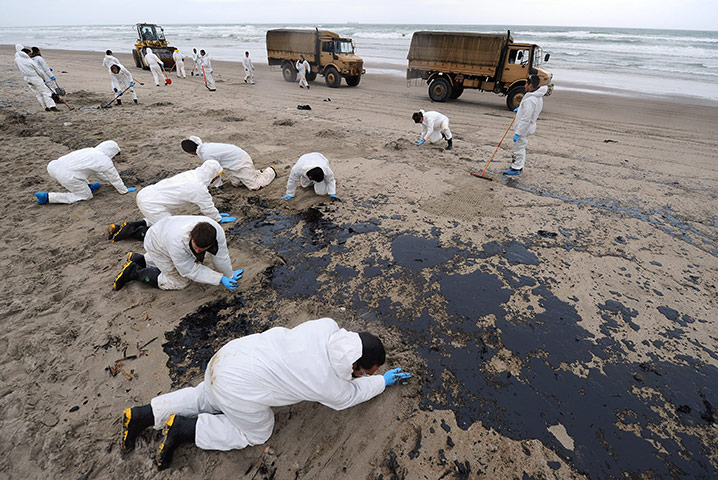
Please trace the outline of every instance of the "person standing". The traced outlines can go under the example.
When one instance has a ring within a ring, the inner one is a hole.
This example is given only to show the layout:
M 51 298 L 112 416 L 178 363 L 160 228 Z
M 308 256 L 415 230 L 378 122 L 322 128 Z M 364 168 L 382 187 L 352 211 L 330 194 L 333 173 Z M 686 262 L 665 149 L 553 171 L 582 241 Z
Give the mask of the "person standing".
M 183 59 L 183 56 L 178 49 L 175 49 L 173 53 L 173 59 L 175 62 L 176 73 L 178 78 L 186 78 L 185 67 Z
M 64 187 L 68 189 L 71 193 L 40 192 L 34 193 L 39 204 L 54 203 L 71 204 L 83 200 L 90 200 L 93 196 L 93 192 L 100 188 L 100 182 L 88 184 L 89 178 L 94 177 L 112 184 L 119 194 L 126 194 L 137 189 L 133 187 L 126 187 L 113 163 L 112 158 L 121 152 L 117 142 L 107 140 L 92 148 L 86 148 L 72 152 L 50 162 L 47 167 L 48 174 L 55 179 Z
M 442 139 L 446 140 L 448 144 L 445 150 L 450 150 L 453 148 L 452 139 L 452 134 L 449 128 L 449 119 L 444 115 L 435 111 L 427 111 L 421 110 L 412 114 L 413 122 L 422 124 L 422 130 L 420 139 L 417 143 L 418 146 L 423 145 L 427 140 L 431 143 L 435 143 Z
M 29 56 L 30 50 L 25 48 L 21 45 L 17 43 L 14 61 L 15 66 L 20 72 L 26 84 L 35 95 L 38 101 L 46 111 L 59 112 L 52 98 L 53 92 L 48 88 L 43 79 L 43 72 Z
M 113 89 L 118 95 L 116 99 L 116 105 L 121 105 L 121 100 L 119 97 L 123 95 L 123 91 L 127 89 L 134 103 L 138 105 L 138 99 L 134 90 L 134 81 L 132 75 L 125 67 L 120 64 L 112 64 L 109 68 L 109 72 L 112 79 L 112 83 L 117 86 Z
M 212 75 L 213 70 L 211 65 L 211 61 L 209 55 L 202 49 L 200 52 L 200 63 L 207 87 L 211 91 L 216 91 L 215 82 Z
M 192 61 L 193 59 L 193 67 L 191 72 L 191 76 L 196 76 L 194 75 L 200 76 L 201 74 L 200 56 L 199 55 L 196 48 L 193 48 Z
M 117 58 L 113 56 L 113 52 L 110 49 L 106 50 L 106 54 L 103 60 L 103 66 L 107 69 L 109 69 L 112 64 L 121 64 L 121 63 Z
M 54 93 L 57 94 L 58 92 L 58 85 L 57 85 L 53 70 L 42 56 L 41 52 L 38 47 L 32 47 L 29 55 L 33 61 L 36 63 L 43 73 L 43 77 L 45 85 Z
M 288 200 L 293 198 L 298 184 L 305 188 L 313 186 L 314 190 L 317 195 L 329 195 L 332 199 L 339 200 L 336 194 L 336 183 L 334 175 L 325 156 L 317 152 L 313 152 L 301 156 L 291 170 L 287 184 L 286 194 L 280 198 Z
M 404 383 L 412 376 L 400 368 L 390 369 L 382 375 L 374 375 L 387 359 L 383 342 L 372 333 L 347 331 L 327 317 L 302 323 L 291 329 L 276 326 L 262 333 L 245 336 L 228 342 L 210 359 L 202 382 L 196 387 L 189 387 L 152 398 L 149 404 L 123 410 L 121 450 L 126 453 L 134 449 L 138 435 L 150 427 L 164 432 L 155 460 L 160 471 L 169 467 L 176 447 L 184 443 L 193 443 L 200 449 L 227 451 L 265 443 L 271 436 L 274 426 L 273 407 L 292 405 L 304 401 L 316 402 L 338 411 L 346 409 L 367 401 L 384 392 L 386 388 L 399 382 Z
M 535 133 L 537 119 L 543 108 L 543 98 L 549 90 L 546 85 L 540 86 L 540 78 L 535 75 L 531 75 L 526 83 L 526 92 L 516 112 L 516 124 L 513 138 L 514 146 L 512 156 L 512 162 L 509 169 L 505 170 L 502 174 L 513 176 L 520 175 L 525 165 L 526 153 L 529 137 Z
M 151 48 L 147 47 L 146 50 L 145 60 L 151 71 L 156 86 L 160 86 L 160 77 L 165 77 L 162 73 L 161 67 L 164 67 L 164 64 L 157 55 L 153 53 Z
M 255 69 L 249 55 L 250 55 L 247 50 L 243 59 L 243 64 L 245 72 L 244 82 L 246 83 L 255 84 L 254 77 L 253 73 Z
M 300 88 L 306 87 L 308 90 L 310 87 L 307 81 L 306 76 L 311 72 L 311 68 L 309 63 L 304 56 L 300 54 L 300 59 L 296 63 L 296 68 L 298 72 L 299 80 L 299 84 Z
M 197 156 L 204 161 L 215 160 L 222 166 L 224 173 L 233 185 L 237 186 L 241 183 L 251 190 L 256 190 L 270 184 L 277 175 L 273 166 L 260 170 L 255 169 L 252 159 L 248 153 L 235 145 L 220 143 L 203 143 L 199 137 L 191 136 L 190 138 L 182 141 L 181 146 L 184 151 Z M 214 183 L 219 189 L 222 185 L 221 178 Z

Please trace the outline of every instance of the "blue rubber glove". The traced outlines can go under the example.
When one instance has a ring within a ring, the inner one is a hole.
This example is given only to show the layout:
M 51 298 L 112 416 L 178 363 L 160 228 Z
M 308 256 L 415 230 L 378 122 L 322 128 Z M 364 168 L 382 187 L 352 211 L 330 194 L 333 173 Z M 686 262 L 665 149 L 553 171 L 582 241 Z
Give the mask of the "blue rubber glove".
M 38 204 L 41 205 L 47 203 L 49 198 L 47 192 L 36 192 L 34 195 L 36 196 Z
M 513 138 L 513 142 L 516 142 L 520 137 L 520 135 L 516 134 L 514 134 Z
M 519 108 L 520 107 L 517 107 L 512 111 L 517 112 L 518 112 Z
M 329 197 L 336 200 L 340 200 L 338 196 L 334 194 L 330 194 Z
M 237 220 L 237 218 L 236 217 L 226 216 L 227 217 L 222 217 L 219 223 L 221 224 L 233 222 Z
M 225 287 L 230 290 L 235 290 L 237 286 L 237 281 L 233 279 L 235 278 L 230 278 L 226 276 L 223 276 L 221 280 L 221 284 Z
M 284 199 L 288 200 L 293 198 L 293 196 L 291 195 L 285 195 L 280 198 L 282 199 Z
M 134 85 L 134 82 L 130 82 L 130 87 L 134 87 L 135 83 Z
M 123 95 L 123 91 L 119 90 L 121 91 L 119 91 L 117 96 L 119 97 Z
M 241 269 L 237 269 L 239 270 L 235 270 L 233 274 L 233 278 L 231 278 L 235 281 L 237 281 L 242 278 L 243 272 L 245 270 Z
M 137 190 L 137 188 L 135 187 L 128 187 L 127 189 L 127 193 L 133 192 Z
M 420 140 L 418 143 L 417 141 L 417 146 L 420 146 L 424 144 L 425 142 L 425 140 L 424 139 Z
M 220 212 L 219 215 L 222 217 L 226 217 L 230 216 L 229 213 L 224 213 Z
M 407 372 L 401 372 L 402 368 L 396 368 L 388 371 L 383 374 L 385 382 L 385 386 L 389 386 L 395 384 L 397 381 L 407 379 L 411 377 L 411 374 Z
M 54 81 L 55 81 L 56 78 L 53 76 L 51 76 L 51 80 Z

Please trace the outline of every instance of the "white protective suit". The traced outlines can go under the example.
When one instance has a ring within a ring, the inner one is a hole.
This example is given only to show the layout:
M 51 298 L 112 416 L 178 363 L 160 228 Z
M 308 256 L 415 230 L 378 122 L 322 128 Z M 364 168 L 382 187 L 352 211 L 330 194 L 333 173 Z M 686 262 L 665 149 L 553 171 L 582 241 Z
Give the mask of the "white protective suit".
M 129 86 L 133 82 L 133 78 L 131 74 L 124 66 L 120 64 L 116 64 L 120 70 L 118 74 L 114 74 L 109 68 L 108 71 L 112 79 L 113 89 L 115 85 L 119 92 L 129 88 L 128 92 L 133 100 L 137 100 L 137 96 L 133 88 Z
M 88 185 L 89 177 L 95 177 L 102 181 L 111 183 L 120 194 L 126 194 L 128 191 L 113 163 L 112 158 L 120 152 L 120 148 L 116 142 L 110 140 L 100 143 L 97 147 L 77 150 L 50 162 L 47 168 L 49 175 L 54 178 L 72 193 L 62 193 L 48 192 L 48 203 L 59 203 L 70 204 L 78 201 L 91 199 L 93 195 Z
M 111 55 L 105 55 L 103 61 L 103 65 L 108 71 L 112 64 L 122 65 L 119 60 L 115 57 Z M 118 85 L 115 77 L 111 75 L 112 83 L 112 89 L 114 93 L 115 90 L 120 91 L 119 85 Z
M 311 68 L 309 63 L 306 59 L 303 62 L 298 59 L 295 65 L 298 72 L 299 82 L 298 82 L 300 87 L 305 87 L 309 88 L 309 85 L 305 77 L 311 72 Z
M 194 50 L 192 55 L 193 63 L 193 68 L 192 72 L 193 76 L 195 73 L 195 71 L 197 75 L 201 75 L 202 73 L 200 57 L 199 53 L 195 52 Z
M 198 207 L 203 215 L 220 222 L 222 218 L 215 206 L 211 195 L 208 191 L 208 187 L 213 179 L 222 173 L 222 168 L 218 162 L 213 160 L 208 160 L 196 169 L 183 172 L 142 189 L 137 194 L 137 204 L 144 217 L 148 227 L 153 225 L 163 218 L 170 216 L 175 212 L 193 204 Z
M 449 119 L 444 115 L 435 111 L 428 111 L 420 110 L 423 116 L 423 120 L 421 124 L 422 128 L 421 139 L 431 143 L 435 143 L 443 139 L 444 135 L 447 141 L 453 137 L 449 129 Z
M 242 149 L 234 145 L 221 143 L 203 143 L 199 137 L 193 136 L 189 138 L 198 145 L 197 152 L 198 157 L 205 162 L 209 160 L 216 160 L 221 165 L 224 172 L 223 175 L 228 177 L 232 185 L 236 186 L 241 183 L 251 190 L 256 190 L 270 184 L 276 176 L 276 172 L 271 168 L 260 170 L 255 169 L 253 162 L 249 154 Z M 220 178 L 214 185 L 218 187 L 223 184 Z
M 213 285 L 219 285 L 223 276 L 234 277 L 224 232 L 220 224 L 207 217 L 201 216 L 170 216 L 162 219 L 147 230 L 144 240 L 144 246 L 146 253 L 144 257 L 148 267 L 157 267 L 161 272 L 158 278 L 158 287 L 164 290 L 180 290 L 188 286 L 192 281 Z M 194 226 L 201 222 L 206 222 L 211 224 L 217 232 L 217 246 L 216 253 L 212 253 L 208 250 L 206 254 L 212 255 L 212 262 L 216 270 L 210 268 L 199 261 L 192 252 L 190 245 L 190 233 Z
M 56 91 L 58 87 L 54 79 L 52 79 L 54 76 L 53 70 L 41 55 L 37 55 L 31 58 L 41 70 L 44 74 L 42 76 L 45 84 L 52 92 Z
M 25 47 L 17 43 L 14 64 L 22 75 L 24 80 L 29 88 L 33 92 L 43 108 L 48 108 L 57 107 L 51 97 L 53 92 L 48 88 L 44 81 L 43 72 L 29 56 L 29 55 L 21 50 Z
M 251 60 L 246 54 L 242 61 L 245 72 L 244 82 L 246 83 L 255 84 L 254 77 L 253 73 L 255 69 Z
M 207 85 L 210 91 L 215 91 L 216 87 L 215 82 L 212 75 L 213 70 L 211 65 L 211 61 L 209 55 L 205 54 L 204 56 L 200 56 L 199 61 L 200 59 L 200 66 L 203 71 Z
M 146 48 L 145 62 L 150 68 L 156 86 L 160 86 L 160 78 L 165 79 L 160 66 L 160 64 L 163 68 L 164 64 L 159 57 L 152 52 L 151 48 Z
M 336 184 L 334 175 L 329 166 L 329 162 L 321 153 L 313 152 L 301 156 L 295 165 L 291 168 L 286 190 L 287 195 L 294 196 L 298 182 L 304 189 L 313 185 L 315 193 L 319 195 L 332 195 L 336 194 Z M 307 177 L 306 172 L 316 167 L 320 167 L 324 173 L 324 180 L 317 183 Z
M 532 92 L 526 93 L 523 98 L 516 116 L 516 125 L 514 129 L 514 133 L 520 136 L 514 144 L 511 168 L 515 170 L 521 170 L 524 168 L 526 156 L 526 147 L 528 143 L 529 136 L 535 133 L 537 119 L 543 108 L 543 97 L 548 91 L 548 87 L 545 85 Z
M 185 67 L 184 63 L 183 56 L 177 49 L 173 53 L 173 59 L 175 62 L 175 67 L 178 78 L 186 78 Z
M 264 443 L 270 438 L 274 424 L 274 416 L 271 408 L 295 404 L 304 401 L 317 402 L 335 410 L 342 410 L 366 401 L 382 393 L 386 387 L 382 374 L 352 379 L 352 366 L 362 355 L 362 344 L 358 334 L 341 329 L 332 318 L 322 318 L 303 323 L 292 329 L 278 327 L 230 341 L 213 356 L 208 365 L 203 382 L 196 387 L 190 387 L 153 398 L 151 403 L 156 429 L 161 429 L 171 414 L 193 417 L 197 416 L 195 443 L 199 448 L 210 450 L 231 450 Z

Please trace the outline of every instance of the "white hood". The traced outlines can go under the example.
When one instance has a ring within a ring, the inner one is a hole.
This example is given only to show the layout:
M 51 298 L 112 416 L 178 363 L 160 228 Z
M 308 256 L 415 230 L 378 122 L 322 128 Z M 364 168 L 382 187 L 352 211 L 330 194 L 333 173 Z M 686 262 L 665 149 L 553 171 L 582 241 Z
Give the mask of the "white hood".
M 353 371 L 352 366 L 362 355 L 362 344 L 358 333 L 348 331 L 344 329 L 340 330 L 332 334 L 329 339 L 327 347 L 327 353 L 329 357 L 331 367 L 339 378 L 344 379 L 351 380 Z
M 146 54 L 151 54 L 153 53 L 151 49 L 152 48 L 147 47 L 149 48 L 146 48 Z
M 223 170 L 220 164 L 215 160 L 207 160 L 200 166 L 195 169 L 195 173 L 199 181 L 204 185 L 209 185 L 212 180 L 219 175 L 221 175 Z
M 99 151 L 104 154 L 111 159 L 119 153 L 120 153 L 120 148 L 118 144 L 114 141 L 108 140 L 110 141 L 105 141 L 101 143 L 97 146 L 95 148 Z
M 542 86 L 536 90 L 525 94 L 527 96 L 532 96 L 541 97 L 545 95 L 548 91 L 548 86 L 544 85 L 545 86 Z
M 194 136 L 190 136 L 189 139 L 190 140 L 199 146 L 200 145 L 202 144 L 202 139 L 201 141 L 200 137 Z

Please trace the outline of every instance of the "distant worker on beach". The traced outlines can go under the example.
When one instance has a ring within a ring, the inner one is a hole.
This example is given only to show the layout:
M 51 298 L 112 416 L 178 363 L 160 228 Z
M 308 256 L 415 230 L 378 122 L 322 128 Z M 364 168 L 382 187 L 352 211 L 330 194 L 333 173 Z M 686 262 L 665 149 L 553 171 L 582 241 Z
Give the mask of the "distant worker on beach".
M 540 83 L 540 78 L 535 75 L 531 75 L 526 83 L 526 92 L 516 112 L 516 125 L 514 128 L 512 162 L 509 169 L 505 170 L 503 174 L 513 176 L 520 175 L 525 165 L 526 153 L 526 149 L 528 142 L 530 136 L 535 133 L 537 119 L 543 108 L 543 97 L 549 91 L 546 85 L 539 87 Z
M 301 156 L 295 165 L 291 169 L 286 189 L 286 194 L 280 198 L 289 200 L 293 198 L 298 184 L 305 188 L 313 186 L 314 190 L 317 195 L 329 195 L 332 199 L 339 200 L 336 194 L 336 184 L 334 175 L 325 156 L 317 152 L 313 152 Z
M 244 82 L 246 83 L 255 84 L 254 77 L 254 73 L 255 67 L 254 67 L 249 55 L 250 55 L 248 51 L 246 51 L 245 56 L 242 61 L 244 67 L 245 73 Z
M 210 91 L 216 91 L 216 87 L 215 82 L 212 75 L 213 70 L 211 64 L 210 56 L 206 54 L 205 50 L 201 49 L 200 52 L 200 65 L 204 76 L 206 81 L 207 87 Z
M 110 182 L 121 195 L 137 190 L 135 187 L 126 188 L 111 159 L 121 152 L 117 142 L 107 140 L 92 148 L 86 148 L 72 152 L 50 162 L 47 167 L 48 174 L 55 179 L 64 187 L 68 189 L 71 193 L 39 192 L 35 193 L 38 204 L 55 203 L 69 204 L 84 200 L 90 200 L 93 196 L 93 192 L 100 188 L 99 181 L 88 185 L 89 177 L 95 177 L 102 181 Z
M 149 404 L 124 409 L 122 420 L 122 452 L 129 452 L 134 449 L 137 437 L 148 427 L 164 432 L 155 460 L 159 470 L 169 468 L 175 450 L 180 444 L 191 443 L 202 449 L 227 451 L 265 443 L 271 436 L 274 426 L 273 407 L 292 405 L 305 401 L 316 402 L 338 411 L 346 409 L 367 401 L 384 392 L 386 388 L 399 382 L 406 383 L 411 374 L 399 368 L 390 369 L 382 375 L 374 375 L 387 359 L 384 345 L 378 337 L 367 332 L 356 333 L 342 329 L 331 317 L 305 322 L 291 329 L 276 326 L 262 333 L 245 336 L 228 342 L 210 359 L 202 382 L 197 385 L 154 397 Z
M 193 48 L 193 52 L 192 56 L 193 62 L 193 66 L 191 74 L 191 76 L 195 76 L 195 75 L 199 76 L 201 75 L 201 71 L 200 56 L 198 53 L 196 48 Z
M 158 56 L 152 52 L 152 48 L 146 48 L 145 62 L 149 67 L 154 79 L 156 86 L 160 86 L 160 78 L 163 78 L 161 67 L 164 67 L 164 64 Z
M 304 56 L 300 54 L 300 59 L 296 63 L 296 68 L 298 72 L 299 80 L 299 84 L 300 88 L 306 87 L 307 89 L 311 88 L 307 81 L 306 76 L 311 72 L 311 68 L 309 63 Z
M 423 145 L 427 140 L 431 143 L 435 143 L 442 139 L 446 140 L 448 144 L 445 150 L 450 150 L 453 148 L 452 139 L 452 134 L 449 128 L 449 119 L 444 115 L 435 111 L 427 111 L 421 110 L 412 114 L 412 118 L 415 123 L 421 123 L 422 127 L 421 137 L 417 144 L 419 146 Z
M 178 78 L 186 78 L 185 67 L 184 63 L 183 56 L 178 49 L 175 49 L 173 53 L 173 59 L 175 62 L 176 73 Z
M 220 213 L 215 206 L 208 187 L 222 175 L 222 168 L 216 160 L 208 160 L 195 169 L 183 172 L 154 184 L 141 189 L 136 196 L 137 205 L 144 218 L 143 220 L 110 225 L 108 229 L 108 239 L 115 241 L 131 238 L 138 240 L 143 240 L 148 229 L 162 219 L 193 205 L 199 208 L 201 214 L 220 223 L 227 223 L 235 221 L 236 217 L 230 217 L 228 213 Z
M 135 84 L 132 75 L 125 67 L 120 64 L 112 64 L 109 69 L 110 76 L 112 77 L 112 83 L 117 87 L 113 87 L 113 91 L 118 95 L 116 99 L 116 105 L 121 105 L 121 99 L 119 98 L 125 90 L 129 93 L 134 103 L 138 105 L 138 99 L 133 87 Z
M 238 280 L 242 277 L 243 269 L 233 271 L 224 231 L 219 223 L 207 217 L 201 216 L 170 216 L 162 219 L 147 230 L 144 240 L 145 255 L 129 252 L 127 261 L 113 283 L 113 290 L 120 290 L 127 283 L 135 280 L 163 290 L 180 290 L 186 288 L 192 281 L 212 285 L 221 285 L 230 290 L 236 289 Z M 207 252 L 212 256 L 213 269 L 203 264 Z
M 44 82 L 46 85 L 53 93 L 58 94 L 58 85 L 57 85 L 53 70 L 42 56 L 40 49 L 37 47 L 32 47 L 30 55 L 31 58 L 38 66 L 42 70 Z
M 44 81 L 42 70 L 38 66 L 30 57 L 31 50 L 25 49 L 22 45 L 17 44 L 14 62 L 15 66 L 20 72 L 27 86 L 35 95 L 38 101 L 46 111 L 59 112 L 52 97 L 53 93 L 47 86 Z
M 181 146 L 186 153 L 197 155 L 202 161 L 215 160 L 223 167 L 225 178 L 229 178 L 232 185 L 236 186 L 241 183 L 251 190 L 256 190 L 268 185 L 274 180 L 277 174 L 273 166 L 260 170 L 255 169 L 251 156 L 242 149 L 234 145 L 221 143 L 203 143 L 199 137 L 192 136 L 182 141 Z M 213 183 L 219 188 L 223 187 L 221 178 Z

